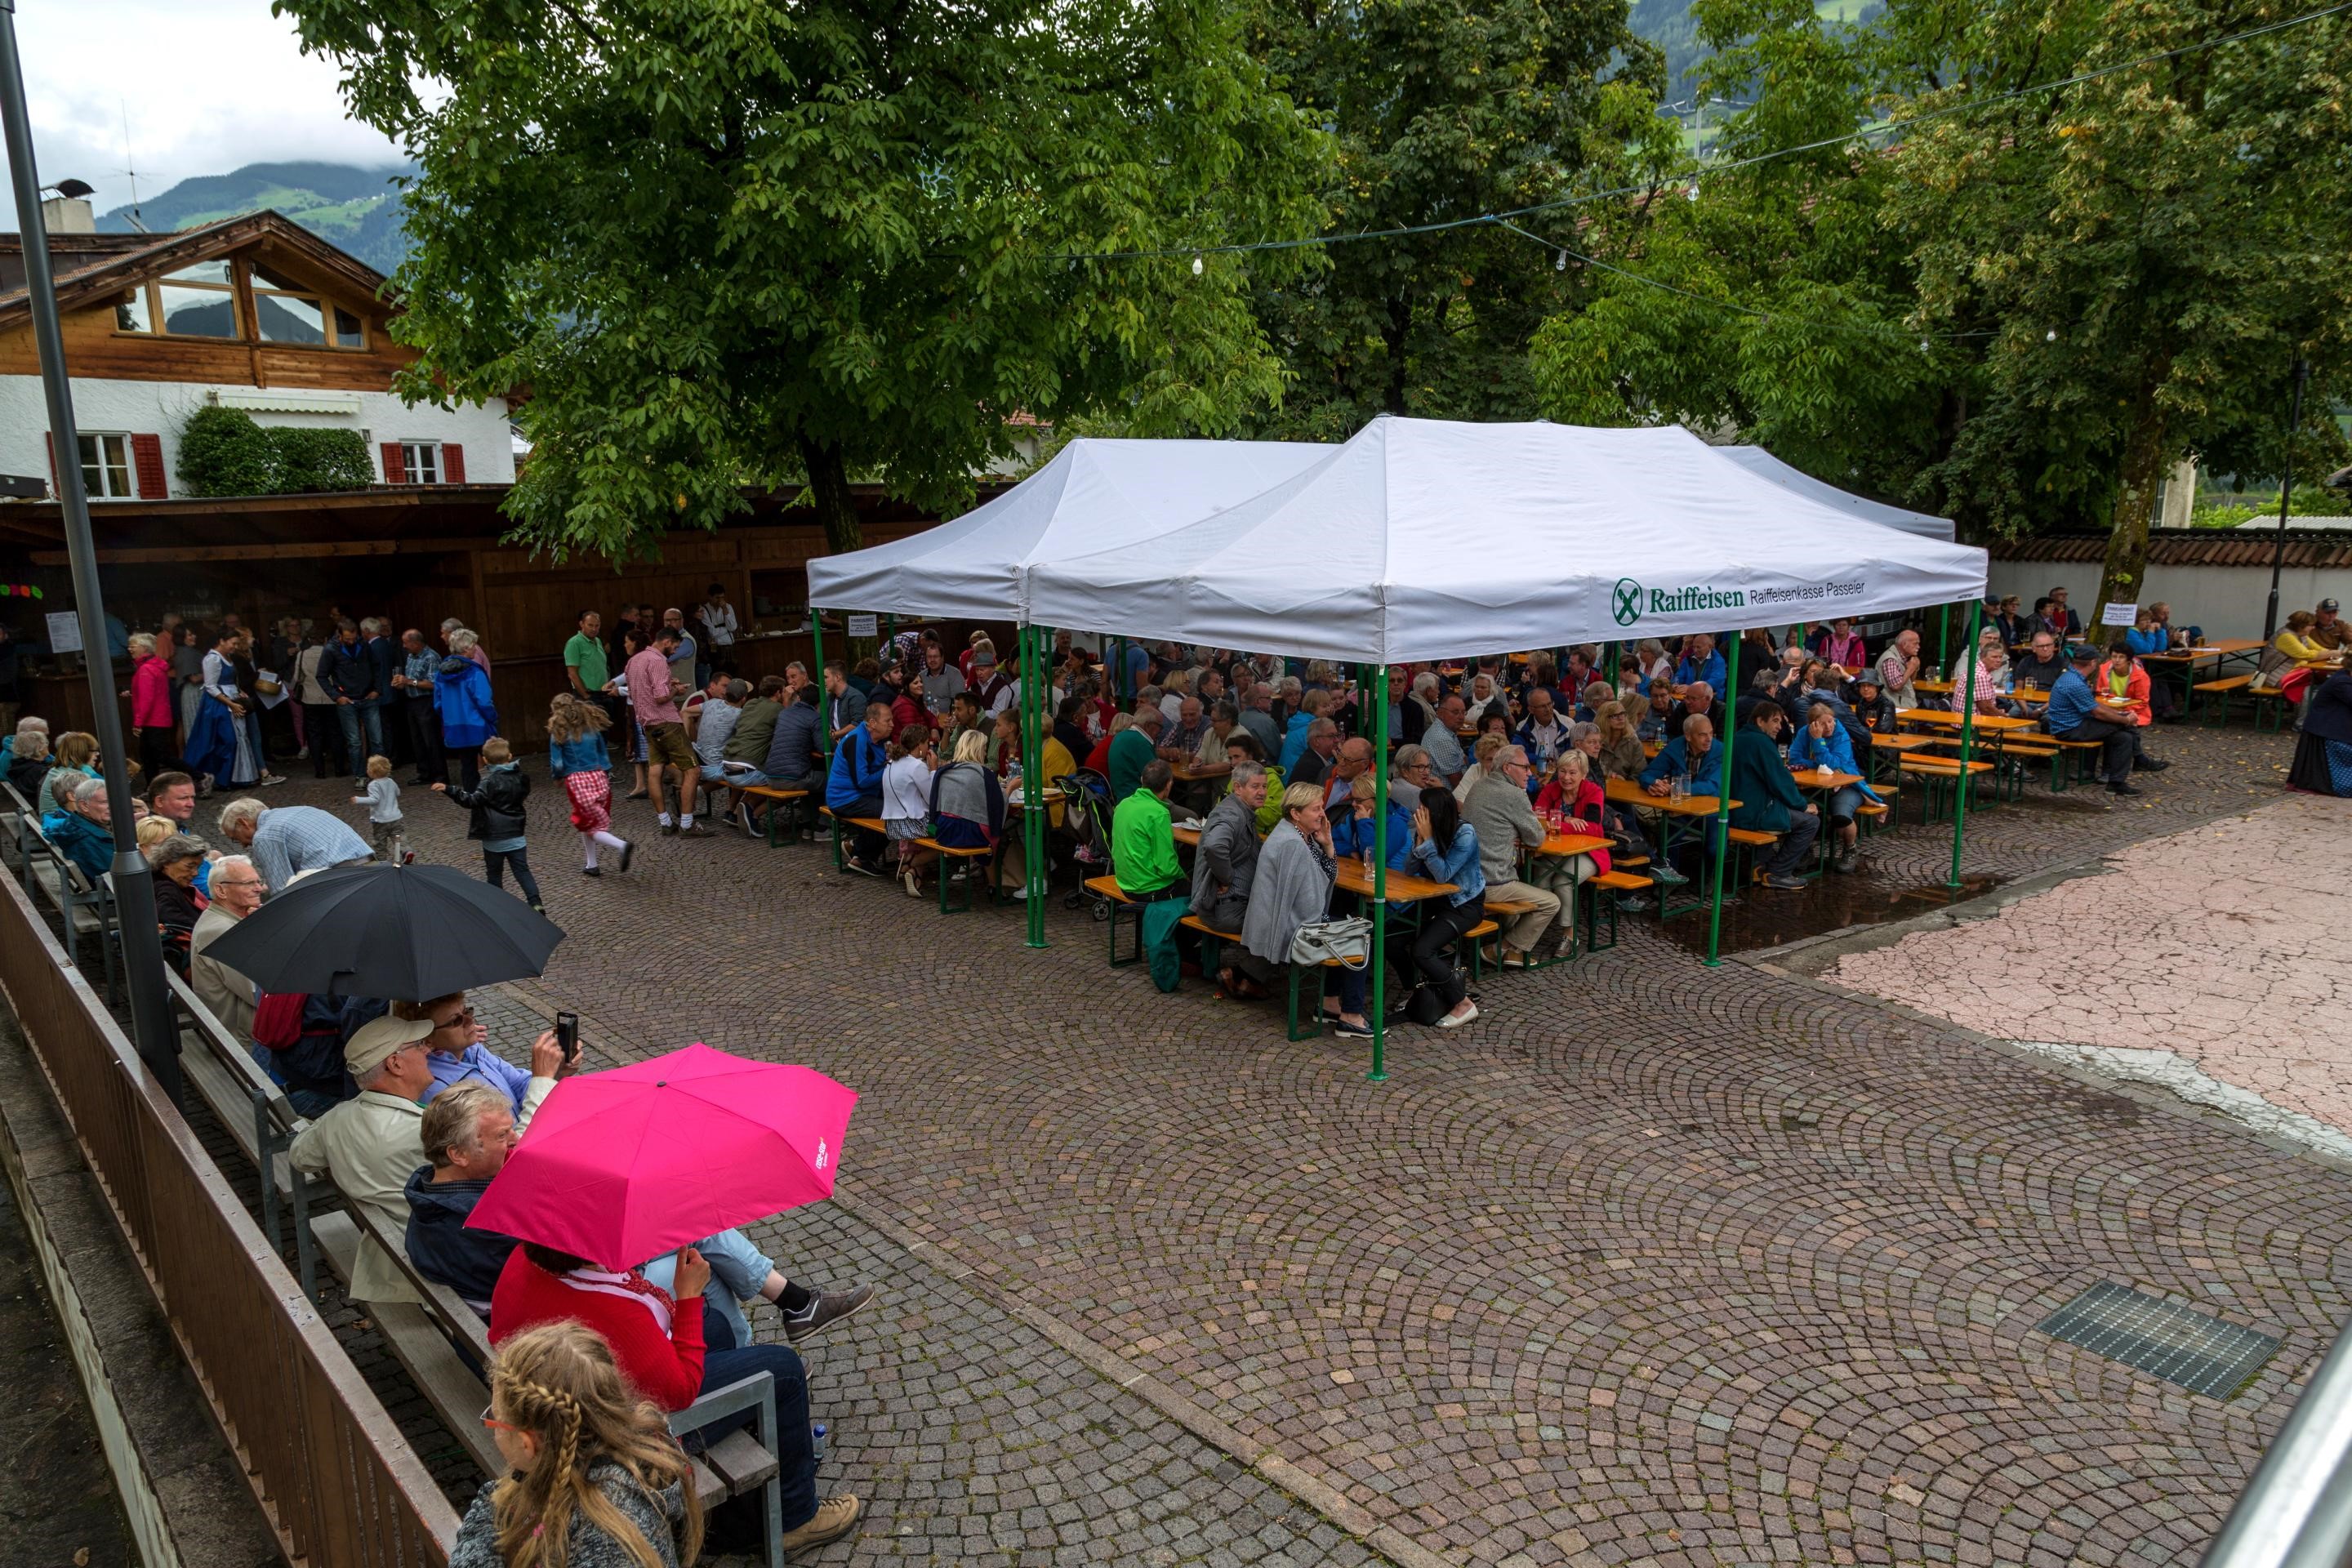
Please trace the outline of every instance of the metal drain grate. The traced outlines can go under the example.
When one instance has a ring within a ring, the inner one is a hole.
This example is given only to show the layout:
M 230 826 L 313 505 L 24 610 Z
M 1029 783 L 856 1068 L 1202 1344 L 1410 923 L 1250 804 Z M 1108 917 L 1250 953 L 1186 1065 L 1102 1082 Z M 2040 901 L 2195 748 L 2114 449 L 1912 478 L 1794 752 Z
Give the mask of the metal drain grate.
M 2277 1349 L 2280 1339 L 2203 1314 L 2183 1304 L 2109 1282 L 2094 1285 L 2038 1325 L 2040 1331 L 2210 1397 L 2227 1399 L 2242 1389 Z

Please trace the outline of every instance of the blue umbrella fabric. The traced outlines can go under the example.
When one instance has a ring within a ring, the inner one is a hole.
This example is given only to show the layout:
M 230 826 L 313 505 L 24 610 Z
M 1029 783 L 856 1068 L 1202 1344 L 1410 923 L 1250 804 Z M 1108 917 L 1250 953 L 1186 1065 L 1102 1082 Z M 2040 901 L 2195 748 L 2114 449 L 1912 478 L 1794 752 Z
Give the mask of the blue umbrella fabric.
M 306 993 L 344 997 L 425 1000 L 490 984 L 540 974 L 563 931 L 514 895 L 449 867 L 436 865 L 364 865 L 331 868 L 303 878 L 206 946 L 206 954 L 255 982 L 264 993 Z

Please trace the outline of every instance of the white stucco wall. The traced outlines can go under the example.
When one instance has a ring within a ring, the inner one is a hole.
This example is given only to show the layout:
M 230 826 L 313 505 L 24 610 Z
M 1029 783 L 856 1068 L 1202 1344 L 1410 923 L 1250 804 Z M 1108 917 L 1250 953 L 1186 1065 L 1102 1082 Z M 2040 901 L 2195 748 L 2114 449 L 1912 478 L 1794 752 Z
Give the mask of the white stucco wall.
M 258 425 L 356 429 L 365 436 L 379 482 L 383 479 L 381 444 L 394 441 L 436 441 L 461 446 L 468 483 L 511 483 L 515 473 L 510 430 L 503 400 L 446 411 L 427 405 L 408 406 L 389 393 L 308 391 L 287 391 L 288 398 L 355 400 L 357 413 L 304 413 L 248 409 Z M 215 392 L 251 397 L 257 390 L 250 386 L 76 378 L 71 384 L 76 420 L 80 431 L 158 435 L 172 495 L 184 494 L 177 477 L 179 431 L 188 416 Z M 48 479 L 47 415 L 37 376 L 0 374 L 0 473 Z
M 2151 566 L 2142 600 L 2170 604 L 2175 624 L 2199 626 L 2210 636 L 2226 637 L 2257 637 L 2261 634 L 2271 579 L 2267 563 L 2252 566 Z M 2067 587 L 2069 604 L 2088 626 L 2096 620 L 2099 607 L 2093 603 L 2101 574 L 2099 563 L 2005 562 L 1994 560 L 1988 574 L 1991 597 L 2018 594 L 2025 610 L 2054 586 Z M 2289 565 L 2281 573 L 2279 620 L 2296 609 L 2310 609 L 2323 597 L 2352 602 L 2352 571 L 2301 569 Z

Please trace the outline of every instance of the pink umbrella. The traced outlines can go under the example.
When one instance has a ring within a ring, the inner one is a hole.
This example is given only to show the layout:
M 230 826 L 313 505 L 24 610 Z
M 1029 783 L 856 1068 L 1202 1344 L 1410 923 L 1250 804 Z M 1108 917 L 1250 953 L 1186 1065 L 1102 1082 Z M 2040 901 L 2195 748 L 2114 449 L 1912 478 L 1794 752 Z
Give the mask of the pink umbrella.
M 540 1107 L 520 1143 L 477 1205 L 467 1224 L 543 1245 L 615 1268 L 633 1268 L 691 1240 L 831 1196 L 856 1091 L 809 1068 L 752 1061 L 698 1043 L 655 1059 L 564 1079 Z

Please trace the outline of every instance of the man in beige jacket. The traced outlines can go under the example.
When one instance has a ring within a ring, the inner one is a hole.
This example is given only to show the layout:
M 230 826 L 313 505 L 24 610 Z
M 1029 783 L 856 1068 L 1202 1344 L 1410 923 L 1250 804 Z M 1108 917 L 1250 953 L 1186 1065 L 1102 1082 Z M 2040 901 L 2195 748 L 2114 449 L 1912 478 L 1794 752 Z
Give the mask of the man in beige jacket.
M 421 1136 L 423 1108 L 417 1101 L 434 1086 L 425 1042 L 433 1032 L 432 1021 L 385 1016 L 355 1030 L 345 1048 L 345 1066 L 362 1089 L 356 1098 L 333 1106 L 294 1139 L 288 1152 L 292 1166 L 310 1175 L 327 1174 L 347 1200 L 371 1211 L 395 1234 L 404 1234 L 409 1214 L 404 1192 L 410 1174 L 426 1162 Z M 395 1264 L 370 1238 L 362 1237 L 350 1285 L 352 1298 L 365 1301 L 416 1302 L 421 1299 Z

